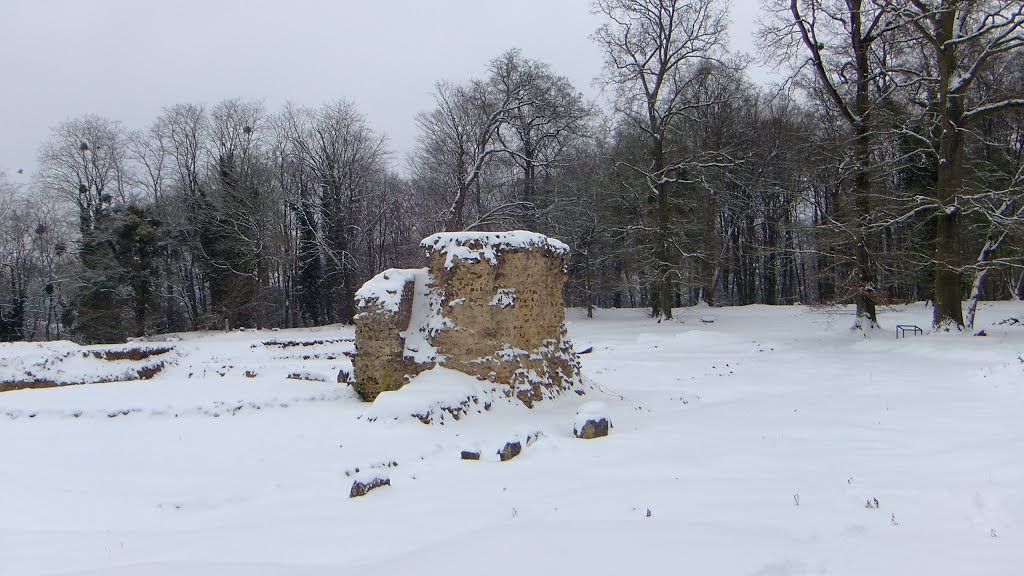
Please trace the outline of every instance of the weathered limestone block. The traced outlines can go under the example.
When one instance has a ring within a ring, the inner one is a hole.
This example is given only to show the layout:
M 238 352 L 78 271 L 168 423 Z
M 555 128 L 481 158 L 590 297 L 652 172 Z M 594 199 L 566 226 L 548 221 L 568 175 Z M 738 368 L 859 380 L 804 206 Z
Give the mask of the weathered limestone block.
M 380 392 L 396 390 L 404 384 L 406 375 L 414 375 L 422 371 L 412 359 L 406 357 L 405 340 L 402 335 L 410 323 L 417 275 L 426 274 L 425 270 L 390 269 L 379 274 L 366 284 L 355 296 L 359 312 L 355 317 L 357 353 L 353 359 L 353 367 L 356 377 L 354 387 L 362 399 L 372 401 Z
M 518 441 L 509 441 L 501 449 L 497 451 L 500 461 L 504 462 L 512 459 L 519 455 L 522 450 L 522 444 Z
M 454 327 L 436 333 L 435 346 L 445 357 L 445 366 L 490 381 L 509 385 L 509 391 L 528 405 L 572 387 L 579 378 L 579 364 L 565 333 L 562 294 L 569 251 L 567 246 L 542 235 L 523 232 L 438 234 L 427 238 L 420 244 L 427 249 L 429 273 L 438 280 L 441 308 Z
M 381 391 L 398 389 L 410 377 L 437 364 L 507 387 L 506 393 L 528 404 L 574 387 L 579 382 L 579 362 L 565 333 L 562 294 L 569 250 L 564 244 L 539 234 L 519 231 L 486 233 L 450 233 L 431 235 L 421 243 L 427 254 L 428 270 L 389 270 L 371 280 L 357 294 L 356 342 L 357 354 L 354 362 L 357 390 L 364 399 L 373 400 Z
M 581 428 L 574 429 L 574 433 L 577 438 L 586 439 L 593 439 L 607 436 L 609 431 L 610 422 L 604 418 L 600 418 L 595 420 L 591 419 L 584 422 Z
M 595 402 L 584 403 L 577 411 L 573 430 L 575 437 L 583 439 L 593 439 L 607 436 L 612 425 L 608 413 L 607 406 L 600 402 Z

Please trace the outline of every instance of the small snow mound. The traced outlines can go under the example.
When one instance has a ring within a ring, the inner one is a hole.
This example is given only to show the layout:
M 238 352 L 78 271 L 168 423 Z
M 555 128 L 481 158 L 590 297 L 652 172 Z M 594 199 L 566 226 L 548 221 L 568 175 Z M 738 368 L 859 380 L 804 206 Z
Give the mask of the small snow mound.
M 0 347 L 0 390 L 10 390 L 104 382 L 113 382 L 150 379 L 168 365 L 177 362 L 179 355 L 174 347 L 142 345 L 137 344 L 129 345 L 82 346 L 66 341 L 56 341 L 47 343 L 29 342 L 7 343 Z
M 502 250 L 542 248 L 563 256 L 569 254 L 570 248 L 562 242 L 539 233 L 518 230 L 505 232 L 474 232 L 438 233 L 425 238 L 420 245 L 424 249 L 441 253 L 446 256 L 445 267 L 449 269 L 453 266 L 456 259 L 468 261 L 486 261 L 493 265 L 497 263 L 496 254 Z
M 588 401 L 580 406 L 577 410 L 576 415 L 576 421 L 577 427 L 580 427 L 588 420 L 604 418 L 608 419 L 608 407 L 604 402 L 598 401 Z
M 418 375 L 399 390 L 382 392 L 368 409 L 363 413 L 362 418 L 368 421 L 395 421 L 415 418 L 426 424 L 435 423 L 444 424 L 447 419 L 459 420 L 462 416 L 471 412 L 479 412 L 489 409 L 493 402 L 493 384 L 482 381 L 460 372 L 437 366 Z

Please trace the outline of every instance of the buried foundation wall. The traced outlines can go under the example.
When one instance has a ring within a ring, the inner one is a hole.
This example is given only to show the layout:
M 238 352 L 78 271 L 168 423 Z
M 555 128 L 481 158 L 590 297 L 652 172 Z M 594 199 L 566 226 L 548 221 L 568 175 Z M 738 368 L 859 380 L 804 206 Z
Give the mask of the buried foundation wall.
M 420 245 L 427 251 L 428 269 L 385 271 L 364 285 L 357 294 L 355 388 L 364 399 L 371 400 L 381 392 L 400 388 L 413 376 L 437 364 L 504 386 L 507 394 L 528 404 L 572 388 L 579 382 L 579 363 L 565 334 L 562 292 L 569 249 L 564 244 L 539 234 L 519 231 L 487 233 L 448 233 L 429 236 Z

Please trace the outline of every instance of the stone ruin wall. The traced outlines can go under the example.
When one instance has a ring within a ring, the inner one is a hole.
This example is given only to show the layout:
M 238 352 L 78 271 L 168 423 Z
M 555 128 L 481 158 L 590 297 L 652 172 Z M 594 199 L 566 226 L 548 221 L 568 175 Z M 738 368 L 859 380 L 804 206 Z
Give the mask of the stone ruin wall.
M 438 364 L 506 387 L 506 393 L 528 404 L 571 389 L 579 383 L 579 362 L 565 333 L 562 289 L 566 279 L 567 247 L 538 234 L 514 232 L 510 233 L 439 234 L 423 241 L 429 268 L 421 271 L 388 270 L 366 285 L 377 282 L 376 288 L 361 290 L 356 326 L 355 388 L 362 398 L 372 401 L 380 392 L 399 389 L 413 376 Z M 422 347 L 435 349 L 424 359 Z M 410 344 L 412 340 L 425 342 L 427 346 Z
M 402 385 L 407 374 L 417 374 L 425 368 L 421 368 L 412 360 L 405 357 L 405 342 L 401 334 L 409 326 L 415 285 L 413 281 L 401 282 L 401 292 L 397 310 L 386 309 L 374 301 L 366 302 L 366 306 L 361 306 L 355 319 L 358 352 L 353 360 L 353 372 L 359 375 L 355 388 L 362 398 L 371 400 L 384 391 L 397 389 Z

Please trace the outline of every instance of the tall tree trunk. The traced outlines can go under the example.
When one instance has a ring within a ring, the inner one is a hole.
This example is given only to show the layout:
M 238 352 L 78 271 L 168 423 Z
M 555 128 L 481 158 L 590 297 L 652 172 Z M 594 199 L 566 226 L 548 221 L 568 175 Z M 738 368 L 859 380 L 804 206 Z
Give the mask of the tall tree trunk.
M 856 317 L 855 328 L 878 328 L 875 300 L 876 267 L 869 248 L 868 229 L 870 222 L 872 184 L 870 175 L 871 157 L 871 127 L 869 117 L 871 109 L 870 94 L 870 51 L 871 41 L 864 38 L 860 0 L 856 0 L 850 7 L 853 27 L 851 37 L 857 73 L 857 81 L 854 105 L 854 119 L 856 167 L 854 194 L 854 203 L 856 208 L 859 240 L 856 249 L 857 281 L 855 301 L 856 305 Z
M 961 274 L 957 266 L 957 252 L 956 247 L 960 226 L 959 215 L 954 208 L 950 208 L 951 213 L 942 213 L 937 216 L 935 262 L 933 326 L 938 329 L 954 328 L 959 330 L 964 328 L 961 297 Z
M 653 173 L 658 179 L 650 183 L 656 195 L 656 223 L 655 242 L 656 276 L 652 299 L 654 315 L 667 320 L 672 318 L 673 290 L 671 257 L 672 253 L 669 185 L 666 181 L 664 151 L 661 138 L 657 137 L 652 149 Z
M 936 217 L 936 229 L 933 328 L 963 330 L 961 277 L 958 247 L 960 238 L 961 220 L 957 197 L 962 181 L 963 149 L 963 134 L 961 130 L 963 111 L 963 95 L 951 93 L 949 88 L 957 69 L 956 46 L 947 42 L 939 47 L 939 88 L 938 164 L 935 197 L 940 209 Z M 956 10 L 942 12 L 939 18 L 938 39 L 953 39 Z
M 861 239 L 856 248 L 857 253 L 858 285 L 855 297 L 856 307 L 856 319 L 854 328 L 878 328 L 876 306 L 874 295 L 875 290 L 874 286 L 875 280 L 874 271 L 875 267 L 866 245 L 866 237 Z

